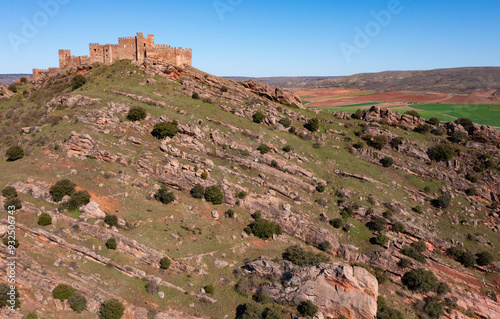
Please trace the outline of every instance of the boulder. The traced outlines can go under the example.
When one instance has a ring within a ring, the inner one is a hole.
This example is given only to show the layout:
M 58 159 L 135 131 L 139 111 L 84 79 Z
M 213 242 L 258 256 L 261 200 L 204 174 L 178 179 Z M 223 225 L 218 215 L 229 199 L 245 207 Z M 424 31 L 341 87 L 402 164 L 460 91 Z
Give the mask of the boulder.
M 93 201 L 90 201 L 89 203 L 81 207 L 80 209 L 82 213 L 81 218 L 86 221 L 87 220 L 91 218 L 100 219 L 104 219 L 106 215 L 106 213 L 100 209 L 99 204 Z
M 279 88 L 271 89 L 269 86 L 254 80 L 248 79 L 245 81 L 239 83 L 244 87 L 260 96 L 272 101 L 298 108 L 303 108 L 301 100 L 297 95 L 290 91 Z

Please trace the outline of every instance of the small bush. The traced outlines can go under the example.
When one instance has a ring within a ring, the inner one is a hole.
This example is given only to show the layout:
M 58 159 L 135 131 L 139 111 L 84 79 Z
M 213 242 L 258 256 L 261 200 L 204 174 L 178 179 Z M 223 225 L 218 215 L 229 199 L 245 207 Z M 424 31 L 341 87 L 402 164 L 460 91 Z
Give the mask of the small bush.
M 403 138 L 399 137 L 394 137 L 396 138 L 393 138 L 390 142 L 391 147 L 397 149 L 403 142 Z
M 215 290 L 213 286 L 212 285 L 208 285 L 204 287 L 205 292 L 208 294 L 213 294 Z
M 381 231 L 385 230 L 387 226 L 387 222 L 384 218 L 380 217 L 378 217 L 373 220 L 367 223 L 366 225 L 370 230 L 375 231 Z
M 418 205 L 414 207 L 413 206 L 412 211 L 413 211 L 419 214 L 421 214 L 425 211 L 424 210 L 421 206 Z
M 234 218 L 235 213 L 234 210 L 230 209 L 225 212 L 225 217 L 230 218 Z
M 493 261 L 494 259 L 492 254 L 486 251 L 484 251 L 482 252 L 477 254 L 476 257 L 477 257 L 476 262 L 479 266 L 485 266 L 490 265 Z
M 478 181 L 478 177 L 475 175 L 471 173 L 467 173 L 465 177 L 465 179 L 473 183 L 476 183 Z
M 435 128 L 431 130 L 431 134 L 438 136 L 442 136 L 442 135 L 446 134 L 446 129 L 442 127 L 439 127 Z
M 9 209 L 9 207 L 14 207 L 15 210 L 18 210 L 22 208 L 22 203 L 19 197 L 10 197 L 9 199 L 8 197 L 4 204 L 4 208 L 7 212 Z
M 428 123 L 435 126 L 440 125 L 441 121 L 440 122 L 439 118 L 435 117 L 431 117 L 428 121 Z
M 455 155 L 455 149 L 451 146 L 447 144 L 440 144 L 435 146 L 428 149 L 427 154 L 431 160 L 433 160 L 437 162 L 448 161 L 452 159 Z
M 262 315 L 264 311 L 263 307 L 259 304 L 254 302 L 250 302 L 248 303 L 242 304 L 237 307 L 236 312 L 236 319 L 258 319 L 263 318 Z
M 419 252 L 412 247 L 408 246 L 404 246 L 401 251 L 402 254 L 412 258 L 422 263 L 426 263 L 426 259 L 424 255 Z
M 74 288 L 68 285 L 64 284 L 60 284 L 54 288 L 52 292 L 52 294 L 53 298 L 58 299 L 62 301 L 67 299 L 72 296 L 75 291 Z
M 160 189 L 155 193 L 155 199 L 159 201 L 164 204 L 168 204 L 174 201 L 175 201 L 176 198 L 174 193 L 168 189 L 165 185 L 161 185 Z
M 90 201 L 91 195 L 86 191 L 77 191 L 71 195 L 71 197 L 67 204 L 68 209 L 73 210 L 75 210 L 84 205 L 88 204 Z
M 459 119 L 455 120 L 455 123 L 463 126 L 466 131 L 470 131 L 469 130 L 473 125 L 473 121 L 468 118 L 457 118 Z
M 12 297 L 11 298 L 10 291 L 11 293 L 10 285 L 5 284 L 7 283 L 0 282 L 0 308 L 7 306 L 11 306 L 10 301 Z M 14 291 L 14 297 L 13 297 L 15 301 L 15 308 L 20 308 L 19 293 L 17 286 L 15 286 Z
M 450 206 L 451 202 L 451 196 L 447 194 L 443 194 L 438 197 L 438 198 L 431 200 L 431 204 L 437 208 L 445 209 L 446 208 Z
M 410 247 L 411 246 L 413 248 L 419 253 L 425 252 L 427 249 L 425 242 L 421 240 L 419 240 L 419 241 L 411 243 Z
M 398 261 L 398 266 L 402 268 L 407 268 L 411 266 L 412 264 L 411 260 L 407 258 L 401 258 L 399 262 Z
M 380 160 L 380 164 L 381 163 L 383 167 L 389 167 L 393 165 L 394 163 L 394 161 L 392 157 L 387 156 L 383 158 Z
M 221 88 L 221 92 L 224 93 L 228 92 L 228 88 L 226 86 L 222 86 Z
M 316 254 L 313 252 L 304 250 L 300 245 L 295 245 L 287 248 L 283 253 L 282 258 L 291 262 L 296 265 L 300 266 L 313 265 L 319 264 L 317 263 L 329 262 L 329 258 L 325 255 L 320 253 L 321 254 Z
M 247 192 L 243 191 L 240 191 L 237 195 L 237 196 L 239 199 L 243 199 L 246 198 L 247 194 L 248 196 Z
M 99 317 L 102 319 L 119 319 L 123 316 L 125 308 L 121 302 L 116 299 L 111 299 L 104 301 L 101 305 L 99 311 Z
M 72 80 L 71 86 L 73 91 L 85 85 L 87 81 L 85 77 L 82 75 L 76 75 Z
M 262 123 L 263 121 L 266 117 L 264 114 L 258 111 L 259 112 L 255 112 L 252 116 L 252 119 L 254 123 Z
M 52 223 L 52 217 L 47 213 L 43 213 L 39 216 L 38 221 L 38 225 L 43 226 L 51 225 Z
M 170 268 L 171 263 L 170 259 L 167 257 L 163 257 L 160 261 L 160 268 L 165 270 L 169 269 L 169 266 Z
M 290 134 L 294 134 L 296 132 L 296 128 L 294 127 L 290 127 L 288 131 Z
M 288 145 L 285 145 L 282 149 L 283 151 L 287 153 L 291 151 L 291 149 L 292 149 L 290 145 L 286 144 Z
M 21 146 L 11 146 L 6 150 L 7 161 L 11 162 L 16 161 L 23 158 L 25 155 L 24 151 Z
M 327 251 L 329 250 L 331 246 L 330 242 L 326 241 L 324 241 L 318 245 L 318 249 L 326 252 Z
M 201 174 L 201 178 L 204 180 L 208 179 L 209 175 L 208 176 L 208 172 L 204 172 Z
M 261 219 L 262 217 L 262 213 L 259 211 L 254 212 L 252 215 L 251 213 L 251 217 L 255 220 Z
M 377 314 L 376 318 L 379 319 L 404 319 L 404 317 L 402 313 L 397 310 L 393 309 L 386 305 L 385 299 L 381 296 L 379 296 L 377 300 Z
M 363 110 L 361 109 L 357 109 L 355 113 L 352 114 L 351 118 L 354 119 L 361 119 L 363 115 Z
M 29 312 L 26 316 L 25 319 L 38 319 L 38 316 L 36 312 L 34 311 Z
M 343 219 L 339 218 L 335 218 L 335 219 L 330 220 L 330 222 L 329 222 L 331 226 L 338 229 L 342 227 L 343 223 Z
M 434 296 L 432 297 L 427 297 L 425 300 L 425 304 L 423 309 L 426 314 L 432 319 L 437 319 L 441 317 L 444 314 L 443 305 L 440 298 Z
M 383 284 L 388 281 L 387 273 L 381 268 L 376 268 L 374 273 L 379 285 Z
M 6 246 L 12 245 L 14 248 L 18 248 L 19 246 L 19 242 L 17 238 L 14 240 L 9 239 L 9 236 L 6 236 L 2 238 L 3 245 L 4 244 Z
M 393 231 L 399 233 L 403 233 L 405 232 L 405 228 L 404 224 L 397 222 L 399 223 L 395 223 L 393 227 Z
M 253 234 L 258 237 L 265 240 L 269 239 L 273 234 L 277 234 L 278 235 L 282 234 L 282 231 L 281 226 L 275 223 L 262 218 L 259 218 L 250 224 L 249 226 Z
M 326 187 L 324 184 L 318 184 L 316 187 L 316 191 L 320 192 L 318 193 L 323 193 L 325 191 Z
M 20 80 L 21 83 L 26 84 L 27 82 L 27 78 L 26 77 L 22 77 Z
M 145 286 L 146 292 L 153 295 L 157 294 L 160 290 L 159 288 L 160 288 L 158 284 L 154 281 L 148 281 Z
M 206 201 L 211 202 L 214 204 L 223 204 L 224 194 L 221 189 L 218 185 L 214 185 L 206 188 L 204 196 L 206 200 Z
M 50 187 L 50 193 L 54 201 L 58 202 L 62 200 L 64 196 L 69 195 L 69 196 L 75 193 L 75 188 L 76 184 L 67 179 L 63 179 L 56 182 L 57 183 Z
M 12 84 L 8 86 L 8 89 L 14 93 L 17 93 L 18 91 L 18 89 L 16 85 L 14 84 Z
M 431 126 L 428 124 L 420 124 L 415 128 L 415 132 L 417 132 L 423 134 L 427 133 L 431 131 Z
M 283 127 L 287 128 L 291 126 L 291 121 L 288 117 L 284 117 L 279 120 L 279 122 Z
M 105 244 L 108 249 L 115 250 L 117 249 L 117 242 L 115 238 L 109 238 L 106 243 L 107 244 Z
M 473 253 L 472 253 L 468 251 L 464 251 L 458 256 L 457 261 L 459 261 L 463 266 L 467 267 L 471 267 L 475 265 L 476 259 Z
M 11 198 L 19 196 L 18 195 L 17 191 L 14 187 L 10 186 L 6 186 L 2 191 L 2 196 L 7 198 Z
M 318 311 L 318 307 L 311 302 L 310 300 L 307 300 L 302 302 L 298 305 L 297 309 L 300 314 L 304 316 L 314 317 Z
M 479 193 L 477 193 L 477 189 L 473 187 L 468 189 L 464 192 L 469 196 L 475 196 Z
M 87 305 L 87 301 L 86 297 L 79 292 L 76 292 L 68 298 L 68 302 L 71 309 L 77 313 L 80 313 L 84 311 Z
M 199 99 L 199 94 L 197 92 L 193 92 L 192 96 L 190 96 L 194 99 Z
M 419 291 L 421 292 L 436 291 L 438 286 L 438 281 L 432 272 L 428 271 L 424 269 L 414 269 L 404 274 L 402 278 L 402 283 L 406 286 L 411 290 Z
M 160 139 L 164 139 L 167 137 L 174 137 L 178 132 L 178 124 L 175 120 L 171 122 L 162 122 L 155 124 L 153 129 L 151 133 L 155 138 Z
M 278 166 L 278 162 L 276 160 L 272 160 L 271 162 L 271 166 L 274 168 L 277 168 Z
M 316 118 L 310 118 L 306 124 L 304 124 L 304 128 L 305 128 L 311 132 L 313 132 L 318 131 L 319 127 L 319 120 Z
M 436 292 L 437 294 L 442 295 L 451 292 L 451 289 L 448 284 L 444 282 L 440 282 L 437 287 Z
M 407 111 L 403 114 L 407 115 L 405 114 L 409 115 L 419 118 L 421 118 L 421 116 L 417 111 L 413 110 L 408 110 L 410 111 Z
M 145 108 L 138 106 L 134 106 L 136 107 L 131 107 L 126 117 L 129 121 L 139 121 L 145 119 L 147 115 L 146 110 Z
M 379 234 L 376 236 L 371 238 L 370 241 L 372 244 L 377 245 L 384 247 L 388 242 L 389 240 L 387 236 L 383 234 Z
M 456 131 L 458 132 L 454 132 L 449 138 L 449 142 L 450 141 L 453 143 L 461 144 L 462 143 L 466 143 L 468 140 L 468 134 L 464 132 L 460 131 Z
M 259 150 L 261 154 L 265 154 L 269 152 L 270 150 L 270 149 L 266 144 L 262 144 L 256 149 Z
M 118 227 L 118 217 L 115 215 L 111 214 L 107 214 L 104 219 L 104 221 L 107 225 L 112 226 Z
M 367 140 L 368 145 L 375 148 L 379 150 L 383 149 L 387 144 L 388 142 L 388 138 L 384 135 L 377 135 L 371 139 Z

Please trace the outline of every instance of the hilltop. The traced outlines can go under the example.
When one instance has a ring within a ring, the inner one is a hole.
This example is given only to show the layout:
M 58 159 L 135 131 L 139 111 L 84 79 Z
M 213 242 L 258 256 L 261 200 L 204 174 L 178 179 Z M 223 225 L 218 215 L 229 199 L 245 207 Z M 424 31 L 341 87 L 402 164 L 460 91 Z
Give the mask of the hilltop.
M 489 126 L 475 124 L 465 118 L 447 122 L 426 118 L 415 112 L 398 112 L 373 106 L 354 113 L 305 108 L 297 94 L 252 80 L 236 81 L 217 77 L 189 66 L 121 60 L 109 65 L 97 64 L 68 68 L 36 81 L 15 81 L 15 92 L 1 85 L 0 114 L 3 159 L 0 164 L 1 207 L 16 205 L 17 273 L 20 313 L 0 309 L 0 317 L 20 319 L 35 310 L 40 318 L 95 318 L 114 298 L 126 318 L 345 318 L 495 318 L 500 316 L 499 212 L 500 195 L 500 133 Z M 1 282 L 6 282 L 8 246 L 1 245 Z M 1 213 L 0 237 L 7 238 L 7 211 Z M 82 295 L 87 302 L 79 315 L 71 308 L 82 303 Z M 74 289 L 81 297 L 66 300 Z M 6 297 L 3 285 L 0 296 Z

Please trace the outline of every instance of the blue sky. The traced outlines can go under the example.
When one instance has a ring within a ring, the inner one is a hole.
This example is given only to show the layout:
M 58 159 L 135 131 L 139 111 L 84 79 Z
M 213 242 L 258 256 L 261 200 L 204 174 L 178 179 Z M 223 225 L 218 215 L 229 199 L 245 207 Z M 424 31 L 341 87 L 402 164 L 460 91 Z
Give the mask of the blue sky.
M 500 66 L 500 18 L 500 0 L 471 1 L 377 0 L 266 1 L 256 0 L 128 1 L 27 0 L 22 1 L 4 1 L 0 15 L 0 73 L 31 73 L 32 68 L 44 68 L 58 65 L 58 49 L 71 49 L 74 55 L 88 55 L 88 42 L 117 43 L 117 37 L 132 36 L 139 32 L 155 34 L 156 43 L 193 48 L 193 66 L 215 75 L 268 76 L 343 75 L 390 70 L 418 70 L 470 66 Z

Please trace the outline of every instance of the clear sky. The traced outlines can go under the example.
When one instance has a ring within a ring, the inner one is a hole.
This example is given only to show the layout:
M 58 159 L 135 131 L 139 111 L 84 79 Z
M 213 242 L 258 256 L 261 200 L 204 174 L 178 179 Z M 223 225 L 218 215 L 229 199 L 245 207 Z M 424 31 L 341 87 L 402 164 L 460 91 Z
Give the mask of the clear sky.
M 193 48 L 193 66 L 216 75 L 266 76 L 343 75 L 390 70 L 418 70 L 470 66 L 500 66 L 500 0 L 325 0 L 313 1 L 229 0 L 153 1 L 35 0 L 2 1 L 0 16 L 0 73 L 31 73 L 32 68 L 58 67 L 58 49 L 71 49 L 74 55 L 88 55 L 88 42 L 117 43 L 117 37 L 132 36 L 139 32 L 155 34 L 155 43 Z

